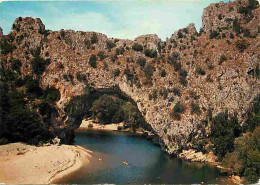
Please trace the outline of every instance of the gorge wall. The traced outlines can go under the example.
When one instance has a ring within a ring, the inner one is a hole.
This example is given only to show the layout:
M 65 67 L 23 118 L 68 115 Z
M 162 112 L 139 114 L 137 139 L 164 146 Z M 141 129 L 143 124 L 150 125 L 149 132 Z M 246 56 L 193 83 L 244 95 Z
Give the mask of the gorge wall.
M 11 53 L 1 54 L 1 58 L 6 67 L 11 66 L 11 58 L 17 58 L 22 62 L 21 72 L 22 76 L 32 73 L 32 66 L 33 52 L 40 51 L 40 56 L 49 62 L 45 70 L 40 76 L 40 84 L 43 89 L 50 88 L 58 89 L 61 95 L 60 99 L 56 104 L 59 114 L 52 124 L 57 125 L 78 127 L 80 124 L 78 119 L 67 115 L 65 109 L 74 96 L 83 96 L 87 85 L 91 85 L 95 89 L 112 88 L 117 87 L 124 93 L 134 100 L 145 119 L 159 136 L 164 150 L 171 154 L 187 146 L 193 135 L 208 135 L 210 127 L 204 124 L 210 109 L 213 115 L 226 110 L 237 113 L 242 124 L 247 111 L 252 101 L 260 92 L 259 68 L 260 62 L 260 7 L 256 8 L 247 13 L 242 12 L 239 8 L 249 6 L 249 1 L 236 1 L 232 2 L 212 4 L 205 9 L 202 17 L 203 25 L 201 32 L 197 33 L 194 23 L 174 33 L 164 42 L 156 35 L 145 35 L 138 37 L 134 40 L 128 40 L 109 38 L 105 35 L 100 33 L 67 30 L 55 31 L 46 30 L 44 25 L 39 18 L 17 18 L 14 23 L 10 35 L 1 36 L 1 39 L 6 39 L 11 35 L 14 39 L 10 42 L 14 47 Z M 80 104 L 75 104 L 80 110 L 84 109 L 84 101 Z M 173 110 L 176 105 L 181 105 L 183 111 Z

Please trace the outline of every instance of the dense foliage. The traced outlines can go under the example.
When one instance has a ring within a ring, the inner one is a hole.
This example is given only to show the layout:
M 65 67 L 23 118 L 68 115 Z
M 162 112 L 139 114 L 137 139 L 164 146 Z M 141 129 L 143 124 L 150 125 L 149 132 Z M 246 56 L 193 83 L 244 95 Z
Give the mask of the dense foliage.
M 147 125 L 144 119 L 138 109 L 136 105 L 134 105 L 130 102 L 119 98 L 119 97 L 107 95 L 103 95 L 96 99 L 93 103 L 91 109 L 92 113 L 92 116 L 97 119 L 100 123 L 105 124 L 114 123 L 118 123 L 123 121 L 126 125 L 124 126 L 130 127 L 134 130 L 139 127 L 147 127 Z
M 94 68 L 98 67 L 97 66 L 97 59 L 96 55 L 92 54 L 89 59 L 89 65 Z
M 143 51 L 143 46 L 139 44 L 135 43 L 132 47 L 133 50 L 138 51 Z
M 224 159 L 223 162 L 224 165 L 229 168 L 232 169 L 233 173 L 235 173 L 246 178 L 247 183 L 253 183 L 257 182 L 260 175 L 260 126 L 256 127 L 252 133 L 248 132 L 241 137 L 235 139 L 235 143 L 234 150 L 233 152 L 227 154 Z
M 241 132 L 241 128 L 238 121 L 237 116 L 236 114 L 232 115 L 228 114 L 227 110 L 224 113 L 220 113 L 213 118 L 211 126 L 211 130 L 210 139 L 213 145 L 214 145 L 213 150 L 214 154 L 218 156 L 221 161 L 228 152 L 232 152 L 234 149 L 234 142 L 235 138 L 240 136 Z
M 52 101 L 56 98 L 53 98 L 53 91 L 47 90 L 44 95 L 44 92 L 32 78 L 33 77 L 28 77 L 23 80 L 22 84 L 25 84 L 26 91 L 17 90 L 13 82 L 18 80 L 18 76 L 17 76 L 9 69 L 4 69 L 1 65 L 0 70 L 0 133 L 0 145 L 9 142 L 26 142 L 30 144 L 39 144 L 40 141 L 45 141 L 53 136 L 51 132 L 49 132 L 50 122 L 44 122 L 40 114 L 36 110 L 38 109 L 32 109 L 30 105 L 32 105 L 35 98 L 41 94 L 43 99 L 46 97 L 46 101 Z M 12 73 L 13 78 L 9 78 Z M 30 99 L 27 98 L 29 95 Z

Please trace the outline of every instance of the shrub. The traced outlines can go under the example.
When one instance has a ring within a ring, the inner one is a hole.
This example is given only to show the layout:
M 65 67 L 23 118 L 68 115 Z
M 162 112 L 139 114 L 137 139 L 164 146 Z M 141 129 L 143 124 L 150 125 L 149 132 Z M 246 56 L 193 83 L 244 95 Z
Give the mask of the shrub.
M 15 48 L 14 46 L 5 39 L 4 39 L 0 40 L 1 55 L 2 54 L 4 54 L 5 55 L 12 52 Z
M 186 79 L 187 75 L 187 71 L 182 69 L 181 69 L 179 73 L 180 75 L 179 80 L 181 85 L 185 86 L 189 83 L 188 82 Z
M 220 58 L 219 64 L 220 66 L 223 62 L 227 60 L 227 57 L 225 55 L 221 55 Z
M 113 73 L 113 76 L 116 77 L 120 75 L 120 69 L 115 69 Z
M 105 53 L 104 51 L 98 51 L 100 52 L 96 55 L 101 59 L 99 60 L 102 60 L 106 58 Z
M 239 7 L 239 11 L 237 11 L 241 14 L 247 15 L 251 13 L 251 10 L 247 7 Z
M 188 74 L 186 70 L 182 69 L 179 71 L 179 75 L 185 78 L 186 78 Z
M 112 57 L 111 55 L 111 60 L 113 63 L 117 61 L 118 58 L 117 55 L 113 55 Z
M 97 59 L 96 55 L 92 54 L 89 59 L 89 65 L 94 68 L 98 67 L 97 66 Z
M 198 95 L 197 94 L 195 91 L 189 91 L 189 94 L 190 98 L 195 99 L 193 100 L 198 100 L 200 96 Z
M 169 61 L 168 61 L 174 68 L 174 69 L 176 72 L 182 68 L 180 67 L 182 67 L 180 62 L 177 61 L 180 60 L 180 54 L 177 52 L 173 52 L 169 58 Z
M 173 91 L 174 95 L 179 96 L 181 96 L 181 93 L 179 89 L 178 88 L 174 88 Z
M 157 89 L 154 89 L 152 94 L 154 102 L 155 101 L 156 101 L 158 97 L 158 93 Z
M 206 81 L 209 82 L 213 82 L 213 78 L 212 80 L 210 73 L 208 76 L 207 74 Z
M 76 77 L 79 82 L 85 82 L 86 80 L 86 75 L 84 74 L 79 73 L 81 72 L 77 72 Z
M 165 77 L 167 74 L 164 68 L 163 70 L 162 70 L 160 75 L 162 76 L 160 77 Z
M 171 118 L 172 117 L 177 120 L 181 120 L 181 115 L 178 113 L 172 112 L 171 114 Z
M 199 105 L 194 103 L 193 101 L 191 104 L 191 114 L 195 114 L 194 113 L 198 115 L 202 114 L 201 113 L 201 111 Z
M 151 82 L 152 84 L 151 79 L 155 70 L 155 67 L 150 64 L 148 65 L 144 68 L 145 78 L 146 76 L 146 82 L 144 83 L 148 84 L 151 84 Z
M 243 131 L 246 131 L 253 132 L 253 131 L 256 127 L 260 126 L 260 95 L 259 95 L 254 99 L 252 107 L 250 109 L 250 113 L 248 113 L 246 122 L 243 126 Z
M 218 16 L 219 21 L 220 20 L 222 19 L 222 15 L 220 13 Z
M 116 48 L 116 55 L 120 55 L 124 53 L 125 49 L 124 51 L 124 48 Z
M 4 145 L 8 143 L 8 139 L 5 138 L 1 138 L 0 141 L 0 145 Z
M 139 60 L 137 61 L 139 65 L 143 67 L 144 68 L 146 64 L 146 59 L 141 57 L 137 59 Z
M 249 3 L 248 8 L 253 9 L 251 10 L 258 8 L 259 8 L 259 1 L 255 0 L 249 0 Z
M 161 97 L 162 95 L 163 99 L 167 99 L 168 95 L 168 90 L 165 88 L 161 89 L 160 89 L 159 93 Z
M 174 113 L 183 113 L 185 111 L 185 107 L 179 102 L 177 102 L 173 109 Z
M 117 126 L 117 130 L 121 131 L 123 128 L 122 126 Z
M 147 57 L 153 58 L 157 57 L 157 51 L 152 49 L 146 49 L 144 52 Z
M 89 123 L 88 126 L 88 128 L 93 128 L 93 124 Z
M 175 72 L 179 71 L 182 67 L 181 63 L 179 62 L 176 62 L 172 63 L 172 64 L 174 68 Z
M 87 49 L 90 49 L 91 45 L 91 41 L 86 39 L 84 41 L 85 46 L 86 44 Z
M 178 38 L 183 38 L 183 35 L 181 31 L 177 31 L 179 32 L 177 34 Z
M 242 29 L 240 24 L 236 18 L 233 22 L 233 30 L 238 34 L 242 33 L 241 32 L 241 28 Z
M 112 41 L 108 41 L 106 42 L 107 48 L 108 50 L 109 48 L 109 50 L 115 47 L 117 45 Z
M 19 72 L 20 72 L 20 69 L 22 65 L 21 61 L 18 59 L 12 59 L 11 62 L 11 66 L 12 70 Z
M 96 33 L 93 33 L 90 39 L 91 43 L 94 44 L 98 42 L 98 38 Z
M 32 97 L 39 97 L 43 95 L 43 91 L 42 90 L 39 86 L 39 81 L 37 79 L 33 79 L 33 77 L 31 76 L 25 76 L 24 80 L 26 89 L 26 94 Z
M 139 44 L 135 43 L 132 47 L 133 50 L 138 51 L 143 51 L 143 46 Z
M 126 68 L 124 71 L 124 73 L 126 76 L 127 81 L 131 81 L 131 83 L 134 77 L 134 75 L 132 73 L 129 68 Z
M 40 75 L 45 71 L 46 67 L 49 63 L 49 60 L 45 60 L 39 56 L 37 55 L 36 55 L 33 60 L 31 64 L 32 65 L 32 69 L 35 74 Z
M 210 32 L 210 36 L 209 37 L 210 39 L 217 38 L 219 36 L 219 32 L 218 32 L 215 30 L 211 31 Z
M 204 70 L 200 67 L 197 67 L 196 69 L 196 73 L 200 75 L 205 75 L 206 74 Z
M 247 49 L 249 45 L 248 44 L 245 40 L 240 40 L 236 42 L 236 47 L 241 51 L 239 52 L 243 52 L 246 48 Z
M 171 47 L 176 48 L 177 46 L 177 41 L 174 39 L 170 39 L 170 43 L 171 43 L 174 45 Z
M 46 101 L 51 103 L 55 102 L 59 100 L 61 95 L 60 94 L 59 90 L 52 88 L 47 88 L 44 93 L 45 95 L 45 99 Z
M 201 152 L 205 154 L 206 152 L 207 154 L 207 152 L 204 147 L 207 143 L 205 140 L 201 140 L 197 138 L 193 137 L 195 138 L 192 138 L 191 144 L 192 142 L 192 148 L 197 152 Z

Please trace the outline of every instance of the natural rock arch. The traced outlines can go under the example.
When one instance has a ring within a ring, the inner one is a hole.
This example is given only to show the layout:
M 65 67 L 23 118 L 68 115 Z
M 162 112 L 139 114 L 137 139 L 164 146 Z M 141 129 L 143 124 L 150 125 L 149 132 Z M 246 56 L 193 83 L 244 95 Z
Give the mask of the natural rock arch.
M 109 89 L 116 86 L 125 94 L 135 101 L 141 113 L 167 147 L 166 152 L 175 153 L 180 149 L 185 146 L 203 120 L 205 120 L 210 108 L 214 115 L 224 110 L 228 107 L 231 112 L 238 112 L 240 120 L 244 121 L 244 115 L 255 96 L 260 93 L 260 84 L 259 79 L 246 73 L 251 69 L 256 69 L 259 62 L 259 34 L 254 38 L 244 38 L 244 42 L 249 43 L 247 48 L 242 52 L 236 47 L 236 42 L 242 39 L 235 37 L 228 45 L 226 39 L 215 39 L 209 40 L 210 25 L 207 24 L 212 19 L 218 19 L 218 13 L 232 5 L 238 7 L 240 3 L 236 1 L 220 5 L 223 9 L 215 8 L 215 3 L 204 10 L 203 23 L 206 33 L 197 33 L 193 24 L 174 33 L 171 38 L 164 42 L 155 35 L 146 35 L 138 37 L 134 40 L 112 39 L 101 33 L 74 31 L 70 30 L 52 31 L 46 30 L 40 19 L 26 18 L 16 18 L 11 35 L 15 38 L 14 43 L 17 48 L 6 58 L 16 57 L 21 59 L 22 65 L 22 76 L 31 73 L 31 51 L 40 48 L 40 56 L 46 59 L 50 59 L 50 63 L 41 77 L 40 82 L 43 88 L 54 88 L 60 90 L 61 98 L 56 104 L 61 118 L 66 117 L 65 108 L 74 96 L 84 96 L 86 83 L 76 78 L 79 75 L 83 75 L 88 83 L 93 83 L 94 89 Z M 254 33 L 258 25 L 252 23 L 259 22 L 259 8 L 251 12 L 256 16 L 248 23 L 240 22 Z M 184 105 L 185 109 L 181 116 L 181 120 L 177 120 L 171 117 L 173 107 L 179 102 Z M 88 62 L 91 55 L 97 55 L 97 68 L 91 67 Z M 136 51 L 131 48 L 135 43 L 141 45 L 146 51 Z M 192 112 L 192 104 L 200 108 L 200 114 Z M 145 67 L 140 65 L 139 58 L 143 58 L 147 61 Z M 156 50 L 157 58 L 149 54 L 149 49 Z M 220 64 L 219 60 L 222 55 L 226 55 L 227 60 Z M 221 30 L 228 36 L 234 31 L 231 30 Z M 103 51 L 106 58 L 101 59 L 98 54 Z M 218 27 L 222 27 L 222 21 L 215 21 Z M 91 38 L 95 34 L 98 40 L 92 42 Z M 227 15 L 237 16 L 236 12 Z M 215 14 L 209 14 L 212 8 Z M 161 76 L 163 69 L 166 74 Z M 115 75 L 116 69 L 120 73 Z

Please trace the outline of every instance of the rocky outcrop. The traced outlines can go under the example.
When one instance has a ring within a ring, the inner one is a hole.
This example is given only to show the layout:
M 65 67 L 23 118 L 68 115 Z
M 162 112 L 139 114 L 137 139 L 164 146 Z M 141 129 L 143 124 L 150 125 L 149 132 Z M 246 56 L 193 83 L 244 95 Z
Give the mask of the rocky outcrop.
M 258 30 L 259 22 L 259 10 L 257 9 L 250 10 L 250 8 L 248 9 L 244 9 L 243 11 L 243 7 L 246 8 L 253 6 L 254 1 L 245 0 L 237 1 L 239 0 L 227 3 L 222 2 L 211 4 L 211 5 L 204 9 L 202 19 L 203 26 L 204 31 L 208 32 L 212 30 L 216 30 L 223 29 L 232 28 L 234 24 L 234 20 L 236 20 L 240 23 L 244 24 L 245 28 L 250 27 L 250 32 L 253 34 L 257 34 Z
M 217 158 L 212 152 L 205 154 L 204 154 L 201 152 L 197 152 L 191 149 L 192 150 L 185 150 L 177 156 L 179 157 L 179 158 L 193 162 L 201 162 L 208 163 L 213 165 L 217 165 L 220 163 L 214 162 L 218 159 Z
M 40 19 L 26 18 L 16 18 L 11 34 L 15 40 L 11 43 L 16 47 L 11 53 L 1 56 L 9 67 L 11 58 L 19 58 L 22 63 L 21 73 L 23 77 L 32 72 L 31 63 L 33 57 L 32 53 L 38 49 L 42 58 L 51 61 L 40 78 L 41 88 L 54 88 L 59 90 L 61 97 L 56 106 L 59 112 L 59 117 L 56 124 L 62 124 L 65 128 L 69 125 L 75 128 L 79 126 L 81 120 L 67 115 L 65 108 L 76 95 L 80 97 L 86 95 L 86 87 L 90 84 L 96 90 L 117 87 L 125 94 L 135 101 L 141 113 L 159 137 L 159 142 L 168 153 L 176 153 L 187 146 L 193 136 L 199 132 L 207 132 L 208 128 L 204 123 L 210 109 L 214 115 L 228 108 L 230 112 L 237 112 L 240 120 L 244 121 L 246 112 L 255 96 L 260 93 L 260 82 L 255 73 L 260 60 L 259 34 L 256 30 L 256 22 L 260 20 L 260 8 L 252 10 L 254 17 L 250 20 L 244 20 L 244 15 L 229 12 L 229 8 L 233 6 L 234 12 L 241 6 L 237 1 L 227 3 L 219 3 L 218 7 L 214 4 L 205 9 L 203 16 L 203 27 L 206 33 L 197 33 L 194 24 L 190 24 L 186 29 L 182 29 L 175 33 L 165 43 L 155 35 L 147 35 L 138 37 L 134 41 L 109 38 L 105 35 L 100 33 L 75 31 L 71 30 L 52 31 L 46 30 Z M 219 32 L 220 37 L 209 39 L 209 31 L 226 25 L 225 18 L 236 18 L 242 26 L 248 29 L 255 37 L 245 37 L 241 34 L 236 35 L 231 27 Z M 184 106 L 184 112 L 178 113 L 179 117 L 174 117 L 173 112 L 174 106 L 178 103 Z M 92 54 L 97 58 L 97 68 L 91 67 L 89 60 Z M 87 105 L 84 101 L 79 101 L 75 109 L 84 110 Z M 132 50 L 134 44 L 142 45 L 142 50 Z M 154 49 L 158 56 L 150 55 L 147 49 Z M 145 67 L 140 64 L 139 58 L 146 59 Z M 225 13 L 223 20 L 218 18 L 219 12 Z M 77 115 L 83 114 L 80 110 Z
M 0 28 L 0 37 L 3 36 L 3 31 L 1 27 Z

